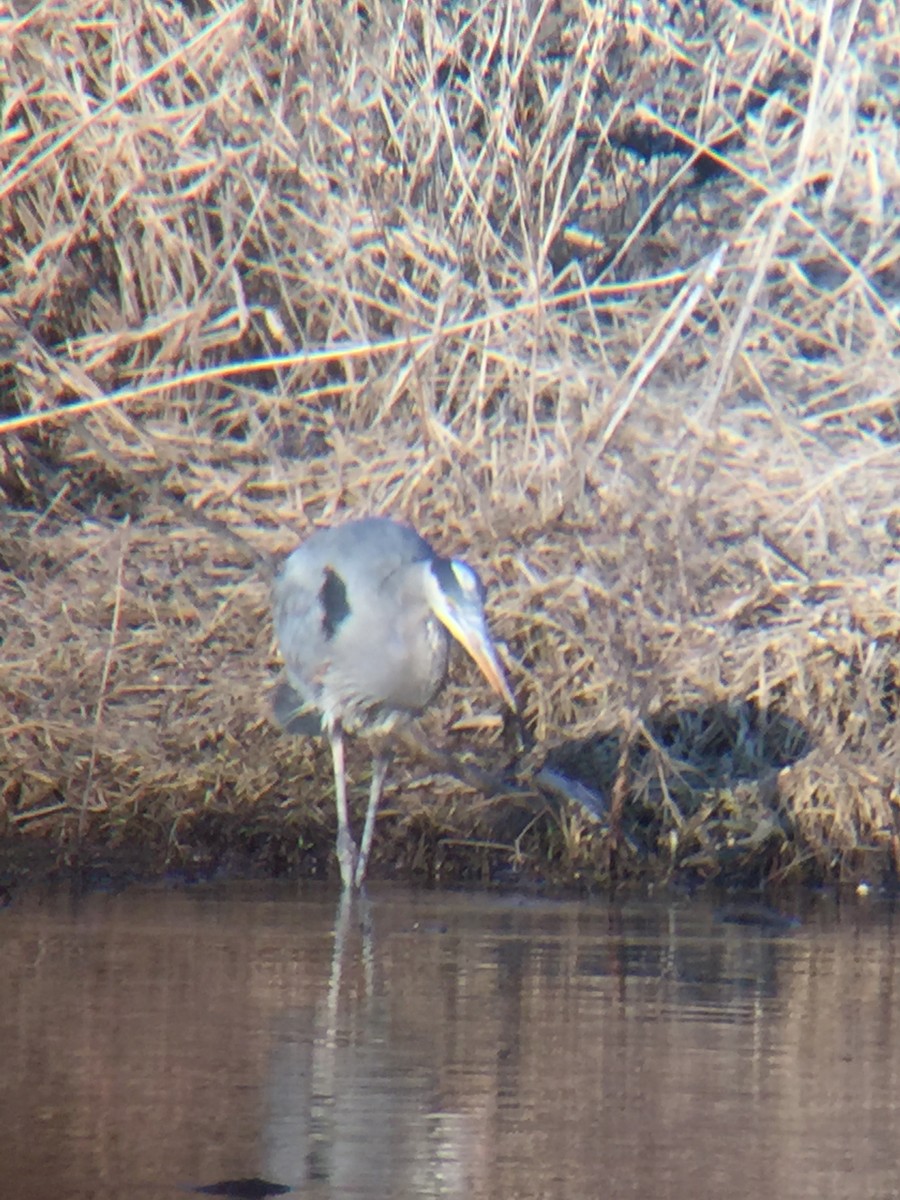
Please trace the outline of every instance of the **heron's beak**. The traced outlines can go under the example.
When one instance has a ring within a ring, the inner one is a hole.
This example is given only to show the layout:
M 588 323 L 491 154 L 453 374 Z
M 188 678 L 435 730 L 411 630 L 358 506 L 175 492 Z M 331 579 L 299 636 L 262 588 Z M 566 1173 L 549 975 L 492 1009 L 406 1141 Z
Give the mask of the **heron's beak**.
M 480 608 L 459 604 L 441 594 L 440 603 L 433 606 L 434 613 L 450 633 L 465 649 L 477 665 L 493 689 L 505 702 L 513 712 L 517 711 L 517 704 L 499 660 Z

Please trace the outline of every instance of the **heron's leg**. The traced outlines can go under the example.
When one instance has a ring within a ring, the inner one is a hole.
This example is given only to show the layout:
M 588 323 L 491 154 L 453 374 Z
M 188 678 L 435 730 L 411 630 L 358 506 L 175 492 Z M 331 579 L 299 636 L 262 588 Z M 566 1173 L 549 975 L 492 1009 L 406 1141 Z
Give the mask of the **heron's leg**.
M 357 888 L 361 887 L 364 881 L 374 833 L 375 819 L 383 788 L 385 778 L 393 756 L 386 747 L 381 747 L 373 756 L 371 785 L 367 811 L 355 873 L 354 883 Z
M 343 887 L 348 890 L 354 886 L 354 874 L 357 864 L 358 852 L 350 827 L 346 793 L 346 782 L 344 752 L 343 730 L 339 721 L 335 721 L 328 734 L 332 752 L 335 787 L 335 800 L 338 826 L 337 830 L 336 849 Z

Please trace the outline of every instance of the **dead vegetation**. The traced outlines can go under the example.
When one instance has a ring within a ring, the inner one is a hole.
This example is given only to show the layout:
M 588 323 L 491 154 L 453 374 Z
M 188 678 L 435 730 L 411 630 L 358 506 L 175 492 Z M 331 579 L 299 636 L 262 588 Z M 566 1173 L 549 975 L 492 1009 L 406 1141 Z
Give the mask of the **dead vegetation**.
M 375 855 L 422 875 L 489 874 L 507 865 L 560 880 L 684 876 L 733 880 L 894 878 L 900 863 L 900 551 L 898 13 L 895 1 L 842 6 L 502 5 L 236 3 L 229 7 L 59 0 L 5 18 L 2 38 L 0 503 L 0 795 L 8 835 L 149 845 L 175 862 L 243 853 L 278 870 L 326 861 L 333 822 L 327 756 L 269 726 L 266 696 L 277 670 L 266 598 L 269 564 L 318 523 L 369 511 L 407 518 L 443 551 L 466 554 L 491 585 L 492 619 L 537 746 L 517 767 L 482 690 L 461 663 L 426 732 L 453 752 L 525 780 L 543 762 L 605 795 L 607 822 L 539 796 L 485 800 L 413 761 L 392 781 Z

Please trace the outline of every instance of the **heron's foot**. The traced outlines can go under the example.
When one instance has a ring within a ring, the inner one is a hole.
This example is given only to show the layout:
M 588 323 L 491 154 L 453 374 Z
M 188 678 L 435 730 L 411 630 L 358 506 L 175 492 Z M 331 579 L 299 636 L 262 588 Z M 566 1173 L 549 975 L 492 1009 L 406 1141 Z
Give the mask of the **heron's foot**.
M 356 880 L 359 863 L 359 852 L 357 846 L 349 829 L 339 829 L 336 842 L 336 852 L 340 869 L 342 885 L 346 891 L 359 886 Z

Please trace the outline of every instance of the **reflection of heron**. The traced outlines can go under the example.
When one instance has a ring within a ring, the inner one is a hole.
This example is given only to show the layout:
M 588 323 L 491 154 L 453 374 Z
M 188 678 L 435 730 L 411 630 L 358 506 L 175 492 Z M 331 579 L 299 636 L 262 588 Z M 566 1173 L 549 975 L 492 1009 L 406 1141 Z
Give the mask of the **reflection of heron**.
M 330 741 L 333 758 L 338 829 L 336 847 L 344 888 L 359 887 L 364 881 L 377 808 L 391 754 L 376 745 L 368 807 L 359 851 L 351 833 L 347 811 L 343 731 L 387 732 L 404 715 L 420 713 L 432 700 L 446 678 L 450 634 L 465 647 L 495 691 L 515 710 L 515 701 L 491 641 L 483 610 L 483 588 L 474 570 L 463 562 L 440 558 L 416 532 L 389 519 L 369 518 L 319 530 L 289 556 L 275 581 L 273 602 L 276 630 L 288 677 L 275 692 L 275 715 L 289 732 L 324 732 Z

